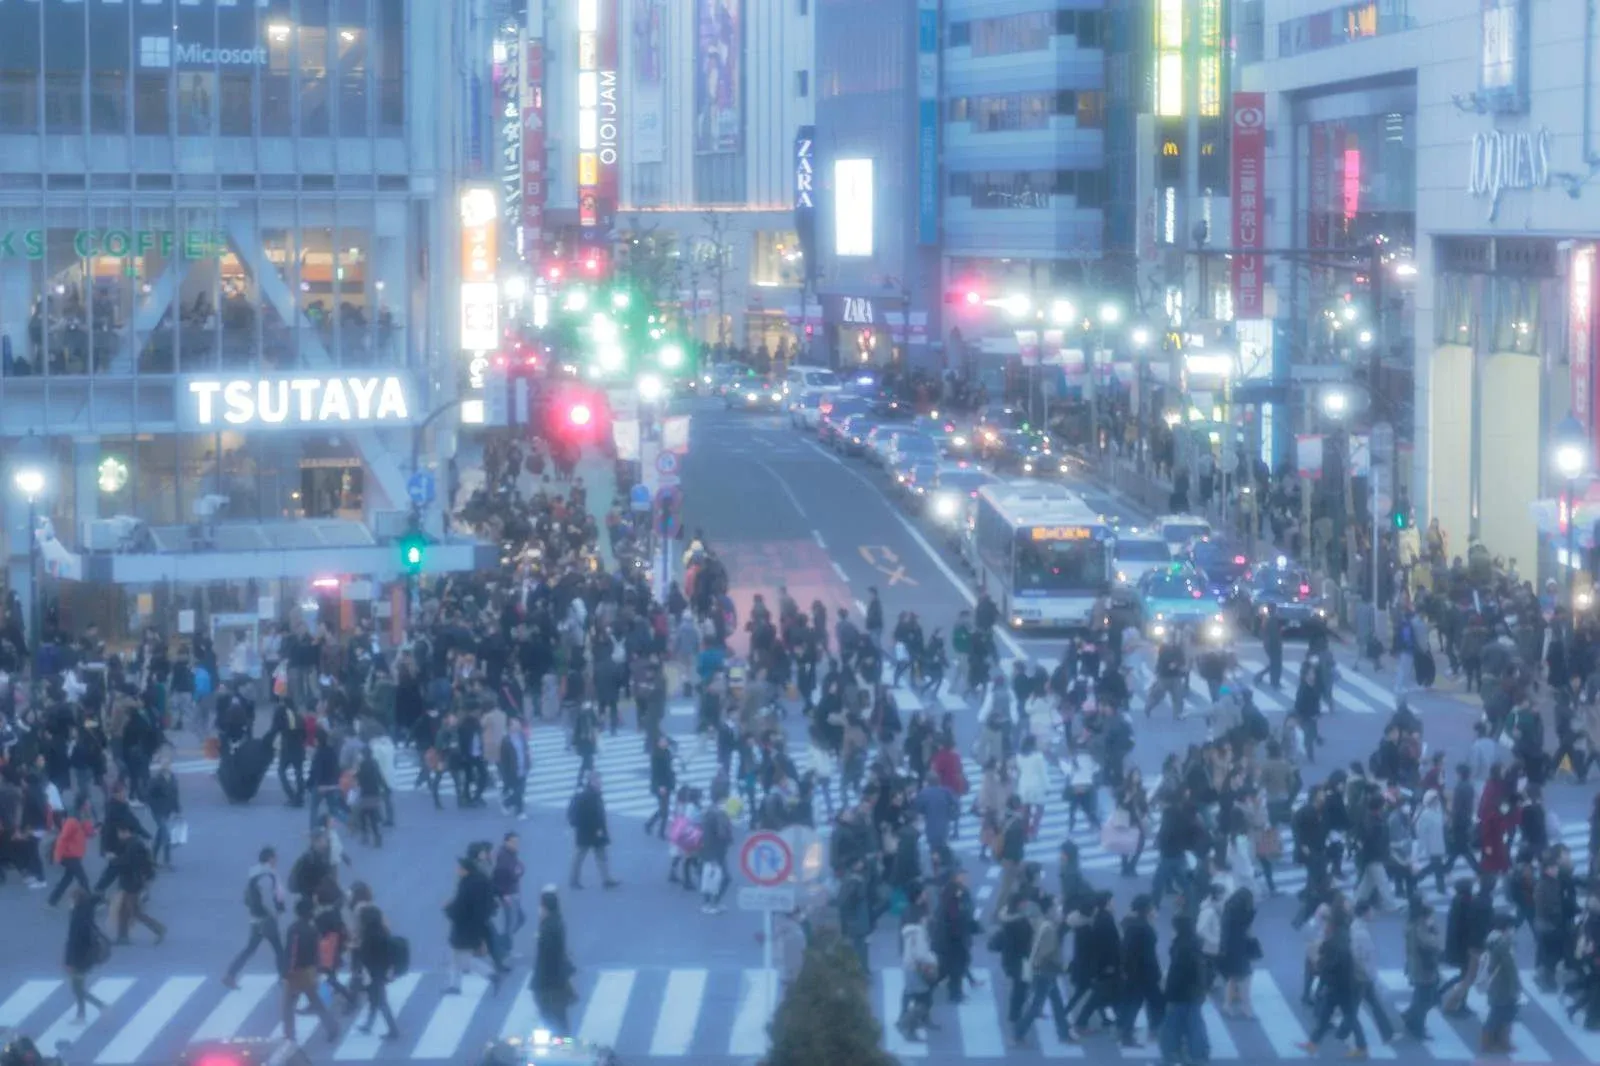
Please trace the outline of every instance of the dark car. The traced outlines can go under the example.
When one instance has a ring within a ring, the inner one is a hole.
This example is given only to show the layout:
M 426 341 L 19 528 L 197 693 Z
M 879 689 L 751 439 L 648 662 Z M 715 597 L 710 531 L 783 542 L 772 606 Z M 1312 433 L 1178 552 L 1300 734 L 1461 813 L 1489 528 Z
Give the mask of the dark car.
M 726 409 L 733 410 L 776 412 L 783 408 L 785 400 L 780 383 L 758 378 L 746 378 L 730 386 L 724 397 Z
M 861 455 L 865 450 L 870 432 L 880 424 L 873 418 L 865 414 L 855 414 L 847 417 L 841 426 L 836 441 L 837 449 L 847 455 Z
M 1194 540 L 1184 554 L 1187 561 L 1204 575 L 1208 591 L 1220 605 L 1238 617 L 1240 621 L 1249 621 L 1250 585 L 1253 576 L 1250 555 L 1245 545 L 1233 542 L 1219 536 L 1205 536 Z
M 826 446 L 836 447 L 841 428 L 846 419 L 853 415 L 862 415 L 867 413 L 870 405 L 867 400 L 856 397 L 833 395 L 824 398 L 820 409 L 821 415 L 818 425 L 818 440 Z
M 1275 560 L 1255 567 L 1249 590 L 1254 624 L 1258 629 L 1270 612 L 1275 612 L 1286 629 L 1301 629 L 1326 623 L 1330 613 L 1310 573 L 1282 556 Z

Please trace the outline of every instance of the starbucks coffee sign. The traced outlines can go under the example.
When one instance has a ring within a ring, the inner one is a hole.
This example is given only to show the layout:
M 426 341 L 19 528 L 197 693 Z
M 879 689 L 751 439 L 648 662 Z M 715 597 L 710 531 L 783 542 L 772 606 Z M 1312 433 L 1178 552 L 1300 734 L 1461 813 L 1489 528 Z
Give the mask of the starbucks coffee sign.
M 167 261 L 178 256 L 186 260 L 220 259 L 228 249 L 227 235 L 220 231 L 191 230 L 180 232 L 164 230 L 98 229 L 72 230 L 72 254 L 81 259 L 100 258 L 120 259 L 156 255 Z M 41 260 L 46 257 L 48 242 L 53 239 L 59 242 L 67 231 L 36 229 L 0 230 L 0 259 L 15 258 Z M 52 251 L 52 258 L 64 254 L 58 247 Z
M 411 391 L 407 380 L 399 375 L 322 375 L 307 374 L 252 378 L 186 378 L 180 398 L 187 426 L 198 429 L 327 428 L 408 424 L 412 419 Z

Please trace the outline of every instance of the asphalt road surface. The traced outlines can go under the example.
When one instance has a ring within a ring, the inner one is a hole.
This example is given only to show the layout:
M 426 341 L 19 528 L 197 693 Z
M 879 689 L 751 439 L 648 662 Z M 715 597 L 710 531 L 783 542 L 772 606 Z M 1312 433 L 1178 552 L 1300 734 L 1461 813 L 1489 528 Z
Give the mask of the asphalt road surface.
M 154 888 L 150 910 L 171 929 L 159 947 L 142 930 L 97 973 L 94 989 L 109 1007 L 76 1027 L 60 964 L 67 918 L 12 878 L 0 890 L 0 1029 L 21 1028 L 48 1048 L 64 1041 L 73 1066 L 165 1063 L 194 1040 L 272 1035 L 280 1012 L 265 948 L 232 993 L 219 984 L 222 969 L 244 943 L 243 877 L 261 845 L 277 845 L 285 871 L 307 839 L 305 812 L 287 808 L 273 779 L 247 807 L 226 804 L 203 759 L 185 756 L 178 764 L 192 840 Z M 881 475 L 859 460 L 839 460 L 779 417 L 731 415 L 706 406 L 697 410 L 683 482 L 689 528 L 702 528 L 726 561 L 741 613 L 757 591 L 772 599 L 782 583 L 798 601 L 856 608 L 875 585 L 889 614 L 908 608 L 945 631 L 973 597 L 957 562 L 934 531 L 887 496 Z M 667 883 L 667 846 L 640 830 L 652 806 L 641 739 L 629 731 L 604 741 L 600 762 L 612 820 L 615 891 L 561 889 L 581 999 L 573 1014 L 581 1039 L 616 1048 L 624 1062 L 689 1058 L 715 1066 L 756 1061 L 763 1052 L 771 978 L 763 967 L 759 917 L 732 908 L 719 916 L 702 914 L 697 896 Z M 529 905 L 543 883 L 565 884 L 571 844 L 564 813 L 578 770 L 557 729 L 537 728 L 528 818 L 514 822 L 497 809 L 460 810 L 447 792 L 440 811 L 423 791 L 398 796 L 398 824 L 379 850 L 345 840 L 351 862 L 343 880 L 372 883 L 394 929 L 412 940 L 414 972 L 390 987 L 403 1036 L 391 1044 L 353 1032 L 330 1045 L 301 1018 L 301 1038 L 317 1061 L 465 1063 L 499 1035 L 524 1035 L 539 1025 L 526 985 L 532 928 L 516 938 L 517 970 L 498 996 L 470 977 L 460 996 L 446 996 L 444 903 L 454 883 L 454 862 L 470 842 L 521 833 Z M 1290 925 L 1300 871 L 1284 868 L 1276 880 L 1282 896 L 1262 900 L 1255 930 L 1266 951 L 1253 981 L 1254 1021 L 1229 1020 L 1206 1008 L 1213 1059 L 1246 1062 L 1302 1058 L 1309 1017 L 1299 1004 L 1304 940 Z M 1048 1022 L 1036 1026 L 1037 1048 L 1008 1050 L 1003 1027 L 1005 980 L 979 938 L 977 967 L 987 983 L 960 1006 L 936 1005 L 937 1031 L 927 1045 L 908 1045 L 886 1027 L 888 1049 L 905 1059 L 939 1063 L 971 1059 L 1156 1058 L 1154 1048 L 1124 1049 L 1105 1037 L 1081 1046 L 1056 1044 Z M 1387 680 L 1356 673 L 1346 660 L 1319 768 L 1365 761 L 1392 706 Z M 1600 1033 L 1586 1033 L 1529 980 L 1514 1040 L 1518 1063 L 1600 1063 Z M 1119 906 L 1147 887 L 1153 861 L 1144 859 L 1138 879 L 1122 879 L 1092 826 L 1072 825 L 1056 802 L 1030 855 L 1052 867 L 1060 840 L 1076 839 L 1092 880 L 1118 894 Z M 1447 688 L 1413 698 L 1431 746 L 1464 755 L 1479 707 Z M 1372 1045 L 1374 1058 L 1463 1062 L 1476 1058 L 1477 1024 L 1433 1018 L 1429 1044 Z M 1166 711 L 1136 722 L 1135 762 L 1152 778 L 1165 755 L 1205 738 L 1201 715 L 1177 721 Z M 880 1015 L 893 1020 L 902 985 L 896 928 L 885 920 L 870 946 Z M 1586 854 L 1588 792 L 1560 783 L 1547 791 L 1564 839 Z M 1391 1004 L 1406 1002 L 1398 917 L 1377 918 L 1380 961 Z M 692 784 L 708 781 L 715 762 L 692 735 L 692 709 L 679 703 L 670 719 Z M 969 832 L 956 845 L 986 906 L 999 880 Z M 978 706 L 945 694 L 924 709 L 954 712 L 964 748 L 975 734 Z M 1050 640 L 1007 641 L 1003 655 L 1053 662 L 1060 644 Z M 1138 518 L 1126 505 L 1082 486 L 1097 507 Z M 1285 702 L 1268 691 L 1259 700 L 1276 725 Z M 924 707 L 916 692 L 897 690 L 903 714 Z M 797 751 L 804 751 L 799 715 L 788 716 Z M 1260 648 L 1246 642 L 1240 658 L 1262 665 Z

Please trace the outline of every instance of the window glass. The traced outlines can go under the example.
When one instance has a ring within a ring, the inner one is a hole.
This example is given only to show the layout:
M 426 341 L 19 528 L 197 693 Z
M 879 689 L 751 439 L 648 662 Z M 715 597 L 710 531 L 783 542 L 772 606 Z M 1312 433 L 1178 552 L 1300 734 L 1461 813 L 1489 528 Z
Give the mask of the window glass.
M 392 136 L 402 134 L 405 121 L 405 33 L 403 0 L 376 0 L 375 44 L 378 103 L 377 118 L 380 133 Z
M 128 117 L 127 100 L 130 47 L 130 17 L 126 7 L 118 5 L 94 4 L 89 8 L 89 112 L 90 128 L 92 133 L 126 134 Z
M 371 299 L 372 219 L 371 204 L 347 199 L 341 203 L 334 256 L 334 300 L 329 303 L 338 310 L 330 323 L 334 338 L 326 342 L 337 353 L 340 364 L 347 366 L 370 366 L 373 362 Z
M 177 127 L 180 135 L 207 136 L 213 134 L 216 112 L 217 88 L 217 63 L 214 57 L 216 42 L 216 13 L 214 7 L 180 3 L 177 12 L 174 65 L 177 85 Z M 203 61 L 201 56 L 213 56 L 210 62 Z
M 263 22 L 265 29 L 263 41 L 267 54 L 266 63 L 260 74 L 260 129 L 263 136 L 286 136 L 292 132 L 292 80 L 294 57 L 294 37 L 288 0 L 272 0 Z
M 37 132 L 38 118 L 40 65 L 38 59 L 40 52 L 42 5 L 0 3 L 0 130 L 11 132 Z
M 70 4 L 48 4 L 44 6 L 45 32 L 43 61 L 45 84 L 45 116 L 47 133 L 82 134 L 85 122 L 84 79 L 86 64 L 86 5 Z
M 298 44 L 300 131 L 303 136 L 327 136 L 330 126 L 329 89 L 329 0 L 300 0 L 300 24 L 298 30 Z
M 974 57 L 1042 50 L 1048 48 L 1054 28 L 1054 12 L 1030 12 L 1023 14 L 976 20 L 971 23 L 971 50 Z
M 366 0 L 338 0 L 338 25 L 336 46 L 338 57 L 339 83 L 339 131 L 341 136 L 361 136 L 367 133 L 367 56 L 369 44 Z
M 751 265 L 753 283 L 760 286 L 797 286 L 801 284 L 803 273 L 803 261 L 797 235 L 792 231 L 763 231 L 756 232 Z
M 136 133 L 150 135 L 167 134 L 171 132 L 174 9 L 170 1 L 152 4 L 140 4 L 133 8 L 135 59 L 134 88 L 134 116 Z
M 247 136 L 253 134 L 253 118 L 256 77 L 264 64 L 265 52 L 259 50 L 257 12 L 255 4 L 218 7 L 216 11 L 218 46 L 232 55 L 249 57 L 249 62 L 220 64 L 217 69 L 216 104 L 219 132 L 224 136 Z

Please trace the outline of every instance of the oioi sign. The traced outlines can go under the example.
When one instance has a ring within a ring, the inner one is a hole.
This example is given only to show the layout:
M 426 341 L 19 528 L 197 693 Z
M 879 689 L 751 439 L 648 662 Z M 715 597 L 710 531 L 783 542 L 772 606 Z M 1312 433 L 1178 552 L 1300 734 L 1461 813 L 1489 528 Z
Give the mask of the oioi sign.
M 399 375 L 326 375 L 304 374 L 236 379 L 214 377 L 185 379 L 180 393 L 181 421 L 188 427 L 199 429 L 260 429 L 302 427 L 306 428 L 405 425 L 412 421 L 410 381 Z

